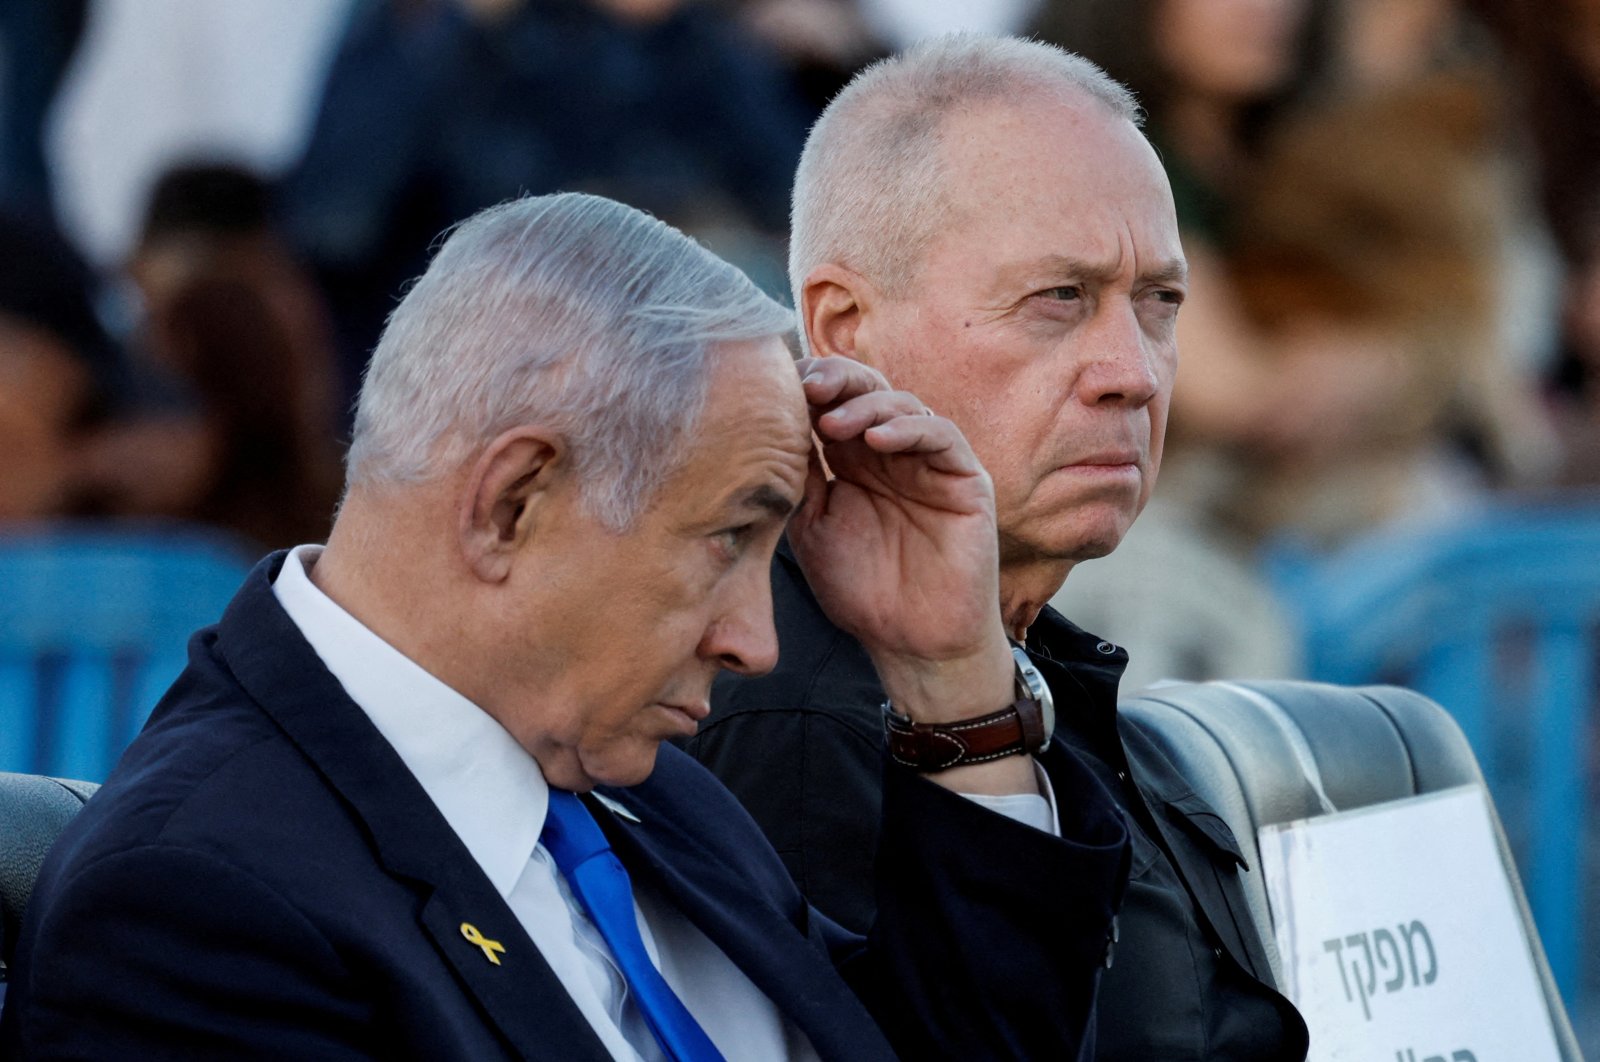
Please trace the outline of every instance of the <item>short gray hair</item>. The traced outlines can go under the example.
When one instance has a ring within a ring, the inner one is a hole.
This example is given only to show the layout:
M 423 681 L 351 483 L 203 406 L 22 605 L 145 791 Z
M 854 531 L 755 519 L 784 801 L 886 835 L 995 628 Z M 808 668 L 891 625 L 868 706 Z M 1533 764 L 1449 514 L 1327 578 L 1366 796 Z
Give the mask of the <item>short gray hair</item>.
M 1138 125 L 1142 116 L 1132 94 L 1092 62 L 1047 43 L 979 34 L 954 34 L 932 38 L 863 70 L 836 96 L 812 128 L 799 164 L 793 195 L 789 271 L 797 307 L 805 278 L 817 265 L 831 261 L 849 267 L 896 297 L 905 293 L 929 241 L 948 215 L 941 133 L 945 118 L 960 108 L 1035 93 L 1074 94 L 1100 102 L 1114 114 Z
M 709 352 L 718 344 L 779 336 L 793 329 L 793 314 L 760 291 L 745 275 L 669 225 L 610 199 L 569 193 L 518 199 L 483 211 L 456 227 L 390 317 L 365 373 L 347 464 L 350 485 L 420 482 L 445 473 L 509 428 L 533 422 L 554 426 L 566 439 L 591 512 L 613 529 L 626 529 L 683 459 L 710 386 Z

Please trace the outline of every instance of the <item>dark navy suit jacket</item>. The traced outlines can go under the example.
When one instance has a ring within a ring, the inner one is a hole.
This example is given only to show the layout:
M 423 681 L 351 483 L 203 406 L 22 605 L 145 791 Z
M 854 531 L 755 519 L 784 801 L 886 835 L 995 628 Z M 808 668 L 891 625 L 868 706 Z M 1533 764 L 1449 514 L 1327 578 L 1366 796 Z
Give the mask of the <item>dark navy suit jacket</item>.
M 49 856 L 29 908 L 0 1032 L 7 1058 L 367 1058 L 603 1060 L 607 1054 L 511 912 L 390 746 L 327 671 L 278 604 L 270 586 L 282 553 L 258 565 L 218 626 L 195 635 L 189 664 L 101 791 L 74 821 Z M 703 769 L 669 745 L 646 784 L 606 792 L 640 818 L 636 824 L 591 805 L 631 874 L 648 879 L 730 957 L 830 1059 L 1091 1057 L 1093 1000 L 1110 924 L 1126 877 L 1126 829 L 1106 792 L 1078 762 L 1052 762 L 1064 840 L 997 816 L 906 771 L 886 777 L 878 921 L 868 939 L 849 935 L 806 905 L 779 859 L 738 803 Z M 464 922 L 505 946 L 497 966 L 460 931 Z

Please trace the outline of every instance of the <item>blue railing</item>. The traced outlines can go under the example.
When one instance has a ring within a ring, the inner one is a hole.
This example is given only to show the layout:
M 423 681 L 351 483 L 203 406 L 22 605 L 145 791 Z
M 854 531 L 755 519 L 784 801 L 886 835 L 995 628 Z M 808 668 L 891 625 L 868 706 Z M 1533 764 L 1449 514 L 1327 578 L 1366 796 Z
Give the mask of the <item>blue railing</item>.
M 185 663 L 187 638 L 197 629 L 216 622 L 248 570 L 252 557 L 238 541 L 192 527 L 65 526 L 32 528 L 0 534 L 0 770 L 101 781 Z

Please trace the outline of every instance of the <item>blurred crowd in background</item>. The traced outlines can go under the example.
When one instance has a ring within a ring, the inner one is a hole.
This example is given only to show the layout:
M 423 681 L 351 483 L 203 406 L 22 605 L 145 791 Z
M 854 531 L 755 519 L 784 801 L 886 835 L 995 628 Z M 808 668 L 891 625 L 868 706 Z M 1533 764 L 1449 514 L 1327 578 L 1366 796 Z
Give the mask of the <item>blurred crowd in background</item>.
M 1139 571 L 1155 610 L 1186 585 L 1249 624 L 1230 663 L 1187 661 L 1152 650 L 1140 678 L 1223 669 L 1293 674 L 1292 650 L 1269 638 L 1271 601 L 1251 589 L 1259 548 L 1288 538 L 1329 548 L 1378 527 L 1458 513 L 1504 493 L 1600 485 L 1600 0 L 229 0 L 6 0 L 0 21 L 0 522 L 159 516 L 216 525 L 261 550 L 322 538 L 339 491 L 341 449 L 362 367 L 388 311 L 445 226 L 508 196 L 565 189 L 596 191 L 650 210 L 696 235 L 781 295 L 789 181 L 810 120 L 856 69 L 927 34 L 963 29 L 1033 35 L 1089 56 L 1136 90 L 1173 184 L 1194 281 L 1180 324 L 1181 370 L 1157 501 L 1118 556 L 1080 568 L 1065 590 L 1072 615 L 1091 629 L 1140 608 L 1125 573 Z

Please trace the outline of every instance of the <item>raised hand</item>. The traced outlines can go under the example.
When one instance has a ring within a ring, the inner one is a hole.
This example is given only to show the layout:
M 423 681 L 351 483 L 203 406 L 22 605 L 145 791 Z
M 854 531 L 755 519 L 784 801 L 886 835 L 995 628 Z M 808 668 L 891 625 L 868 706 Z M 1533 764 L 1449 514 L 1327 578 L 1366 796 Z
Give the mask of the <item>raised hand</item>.
M 882 376 L 868 367 L 838 356 L 798 363 L 822 456 L 813 455 L 802 506 L 789 522 L 789 538 L 814 593 L 834 623 L 857 638 L 869 652 L 895 706 L 923 722 L 949 721 L 995 710 L 1012 699 L 1012 663 L 1002 627 L 998 601 L 998 561 L 993 490 L 989 478 L 955 424 L 932 413 L 910 393 L 891 390 Z

